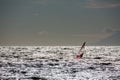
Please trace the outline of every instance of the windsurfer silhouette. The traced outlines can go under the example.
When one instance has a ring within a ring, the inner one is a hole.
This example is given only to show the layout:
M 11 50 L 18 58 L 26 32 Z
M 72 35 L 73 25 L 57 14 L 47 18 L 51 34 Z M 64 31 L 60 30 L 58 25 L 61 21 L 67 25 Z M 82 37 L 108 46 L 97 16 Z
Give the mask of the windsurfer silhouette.
M 85 46 L 86 42 L 84 42 L 80 50 L 79 51 L 79 52 L 76 56 L 77 59 L 79 59 L 83 57 L 84 52 L 81 51 L 85 48 Z M 82 52 L 82 53 L 81 54 L 81 52 Z

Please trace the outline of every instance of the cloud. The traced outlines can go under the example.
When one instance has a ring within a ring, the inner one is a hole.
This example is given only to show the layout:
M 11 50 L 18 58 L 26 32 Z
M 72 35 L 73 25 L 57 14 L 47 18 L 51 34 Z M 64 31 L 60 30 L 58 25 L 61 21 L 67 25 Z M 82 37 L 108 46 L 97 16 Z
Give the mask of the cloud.
M 47 5 L 48 4 L 48 0 L 32 0 L 32 3 L 37 4 L 43 5 Z
M 116 0 L 87 0 L 88 2 L 86 7 L 89 8 L 109 8 L 120 7 L 120 1 Z
M 119 45 L 120 45 L 120 31 L 115 31 L 117 32 L 114 32 L 111 36 L 104 38 L 97 42 L 98 45 L 116 45 L 114 46 Z
M 104 27 L 103 32 L 108 33 L 113 33 L 114 31 L 114 29 L 110 28 L 105 28 Z
M 74 37 L 81 37 L 94 38 L 103 38 L 107 37 L 111 35 L 110 33 L 105 33 L 107 34 L 81 34 L 71 35 Z
M 84 41 L 86 41 L 90 44 L 94 44 L 94 43 L 98 42 L 98 41 L 108 37 L 112 35 L 112 33 L 103 33 L 99 34 L 75 34 L 71 36 L 75 39 L 80 39 Z
M 39 16 L 41 14 L 39 13 L 34 13 L 31 15 L 35 16 Z
M 103 32 L 108 33 L 113 33 L 120 32 L 120 30 L 119 29 L 111 28 L 106 27 L 106 28 L 103 29 Z
M 48 35 L 48 32 L 46 31 L 42 31 L 38 32 L 38 34 L 39 35 L 43 36 Z

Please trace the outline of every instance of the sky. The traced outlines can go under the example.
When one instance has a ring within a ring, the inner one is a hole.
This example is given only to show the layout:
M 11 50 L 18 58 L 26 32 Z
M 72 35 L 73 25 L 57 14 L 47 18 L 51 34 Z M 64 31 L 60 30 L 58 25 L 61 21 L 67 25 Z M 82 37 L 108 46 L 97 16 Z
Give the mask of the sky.
M 86 41 L 88 45 L 120 45 L 120 41 L 119 43 L 120 37 L 120 0 L 0 0 L 0 45 L 5 45 L 5 46 L 9 45 L 13 46 L 14 45 L 19 46 L 17 45 L 24 46 L 55 46 L 77 46 L 81 45 L 84 41 Z

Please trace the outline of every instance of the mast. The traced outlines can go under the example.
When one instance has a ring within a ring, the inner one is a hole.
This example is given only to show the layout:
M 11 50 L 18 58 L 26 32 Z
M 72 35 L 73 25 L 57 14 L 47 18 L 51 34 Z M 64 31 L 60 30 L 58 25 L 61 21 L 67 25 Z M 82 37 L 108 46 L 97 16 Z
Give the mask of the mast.
M 85 48 L 86 42 L 84 42 L 80 49 L 78 54 Z

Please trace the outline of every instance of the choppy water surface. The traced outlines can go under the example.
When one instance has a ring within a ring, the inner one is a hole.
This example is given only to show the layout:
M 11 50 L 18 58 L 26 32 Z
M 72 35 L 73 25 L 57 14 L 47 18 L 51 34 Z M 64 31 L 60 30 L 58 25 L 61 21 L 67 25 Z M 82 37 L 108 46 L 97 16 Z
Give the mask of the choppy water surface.
M 82 59 L 76 59 L 75 56 L 78 52 L 80 48 L 80 46 L 0 46 L 0 80 L 120 80 L 120 46 L 87 46 L 86 48 L 86 52 Z

